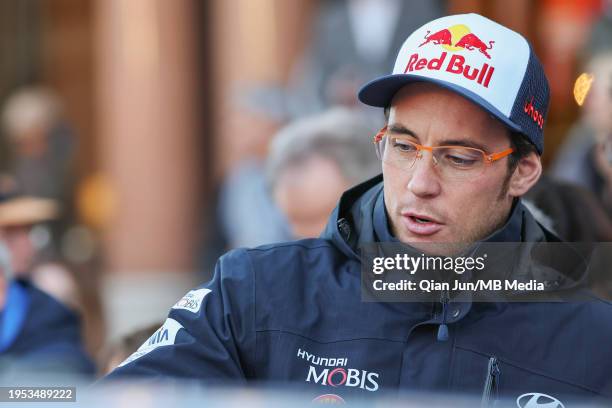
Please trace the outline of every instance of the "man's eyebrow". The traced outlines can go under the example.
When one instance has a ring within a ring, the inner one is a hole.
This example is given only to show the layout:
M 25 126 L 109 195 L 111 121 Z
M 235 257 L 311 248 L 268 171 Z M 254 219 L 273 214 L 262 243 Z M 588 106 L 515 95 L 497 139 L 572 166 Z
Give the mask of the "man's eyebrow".
M 465 139 L 446 139 L 441 141 L 436 145 L 441 146 L 459 146 L 470 147 L 482 150 L 488 152 L 488 147 L 487 147 L 480 143 Z M 388 131 L 395 134 L 399 134 L 411 136 L 418 140 L 419 138 L 414 131 L 411 130 L 400 124 L 392 124 L 388 126 Z
M 415 132 L 411 130 L 400 124 L 390 124 L 392 125 L 388 125 L 388 128 L 389 132 L 396 134 L 401 134 L 411 136 L 417 139 L 419 139 Z
M 447 140 L 443 140 L 438 143 L 439 146 L 459 146 L 470 147 L 482 150 L 486 152 L 489 151 L 487 147 L 479 143 L 464 139 L 445 139 Z

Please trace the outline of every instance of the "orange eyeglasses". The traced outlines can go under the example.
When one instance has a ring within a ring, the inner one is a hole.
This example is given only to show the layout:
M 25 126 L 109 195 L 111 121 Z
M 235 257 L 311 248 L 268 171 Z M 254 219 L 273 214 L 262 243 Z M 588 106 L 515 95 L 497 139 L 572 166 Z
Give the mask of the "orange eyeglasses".
M 441 175 L 445 178 L 453 180 L 460 180 L 479 177 L 487 166 L 511 154 L 515 149 L 509 148 L 497 153 L 488 154 L 481 149 L 464 146 L 425 146 L 417 143 L 406 136 L 387 136 L 387 128 L 383 127 L 376 135 L 373 140 L 376 145 L 379 159 L 398 168 L 408 170 L 412 169 L 416 160 L 423 157 L 423 151 L 431 152 L 434 165 L 438 168 Z

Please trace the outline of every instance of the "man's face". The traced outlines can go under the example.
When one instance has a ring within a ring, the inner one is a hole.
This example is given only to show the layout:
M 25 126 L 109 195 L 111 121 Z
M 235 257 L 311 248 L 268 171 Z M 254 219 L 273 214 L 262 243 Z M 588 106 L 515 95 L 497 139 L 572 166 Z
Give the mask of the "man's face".
M 612 134 L 612 55 L 606 55 L 597 58 L 590 63 L 589 70 L 593 73 L 594 81 L 585 101 L 584 110 L 585 115 L 588 122 L 595 132 L 597 137 L 601 142 Z
M 14 273 L 19 276 L 23 276 L 28 274 L 33 263 L 35 252 L 35 248 L 30 237 L 31 226 L 13 226 L 3 228 L 0 232 L 0 237 L 2 238 L 10 253 L 11 259 L 11 263 Z
M 410 168 L 391 165 L 383 160 L 384 190 L 385 202 L 393 233 L 400 241 L 430 253 L 433 248 L 426 243 L 446 243 L 435 251 L 441 253 L 454 253 L 465 247 L 467 243 L 478 241 L 499 228 L 506 220 L 512 204 L 512 197 L 504 191 L 504 182 L 508 176 L 507 156 L 484 167 L 484 171 L 476 177 L 460 181 L 445 179 L 433 162 L 431 153 L 426 151 Z M 404 87 L 396 96 L 391 104 L 387 135 L 394 134 L 394 129 L 406 130 L 411 134 L 410 138 L 417 143 L 428 146 L 450 145 L 462 144 L 480 148 L 487 153 L 497 153 L 510 147 L 509 133 L 502 124 L 474 104 L 460 96 L 431 84 L 417 83 Z
M 323 230 L 331 213 L 342 193 L 350 186 L 350 182 L 344 177 L 336 164 L 330 159 L 315 155 L 284 170 L 282 175 L 278 180 L 274 189 L 274 197 L 275 201 L 288 220 L 295 238 L 301 238 L 318 237 Z

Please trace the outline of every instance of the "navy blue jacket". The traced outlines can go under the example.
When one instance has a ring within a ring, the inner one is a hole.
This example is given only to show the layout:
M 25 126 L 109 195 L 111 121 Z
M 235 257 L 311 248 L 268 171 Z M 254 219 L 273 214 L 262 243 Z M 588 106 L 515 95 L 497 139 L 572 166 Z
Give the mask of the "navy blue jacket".
M 506 397 L 515 399 L 525 393 L 544 393 L 558 398 L 563 395 L 586 397 L 609 395 L 612 376 L 612 306 L 603 301 L 572 303 L 462 303 L 453 307 L 447 318 L 449 332 L 447 341 L 439 341 L 437 336 L 442 319 L 439 303 L 361 302 L 359 245 L 364 243 L 395 241 L 388 229 L 382 191 L 382 180 L 379 176 L 348 191 L 343 195 L 322 236 L 318 238 L 231 251 L 219 259 L 213 280 L 189 293 L 173 307 L 164 325 L 138 351 L 111 374 L 110 379 L 132 376 L 193 378 L 206 382 L 229 381 L 265 381 L 303 384 L 313 396 L 330 393 L 344 397 L 396 389 L 484 394 L 484 398 Z M 510 242 L 557 240 L 554 236 L 542 228 L 520 203 L 515 205 L 506 225 L 486 240 Z
M 27 282 L 15 279 L 8 284 L 6 303 L 0 313 L 0 375 L 8 376 L 33 373 L 42 375 L 57 374 L 74 374 L 92 376 L 96 369 L 82 346 L 80 321 L 78 316 L 56 300 Z

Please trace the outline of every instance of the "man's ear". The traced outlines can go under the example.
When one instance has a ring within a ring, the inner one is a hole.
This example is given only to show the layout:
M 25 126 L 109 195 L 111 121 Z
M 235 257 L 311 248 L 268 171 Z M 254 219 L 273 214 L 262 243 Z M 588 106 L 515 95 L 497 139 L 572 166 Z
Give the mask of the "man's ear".
M 536 152 L 532 152 L 520 159 L 518 164 L 511 178 L 508 190 L 508 194 L 513 197 L 519 197 L 527 193 L 540 177 L 542 172 L 542 168 L 540 156 Z

